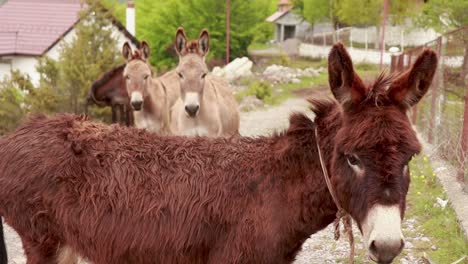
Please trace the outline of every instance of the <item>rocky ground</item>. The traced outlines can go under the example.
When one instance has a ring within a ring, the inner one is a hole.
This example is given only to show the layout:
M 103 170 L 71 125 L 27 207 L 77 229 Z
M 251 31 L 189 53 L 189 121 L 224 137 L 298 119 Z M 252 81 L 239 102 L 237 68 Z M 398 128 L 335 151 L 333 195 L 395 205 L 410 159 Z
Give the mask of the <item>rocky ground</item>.
M 241 135 L 248 136 L 268 135 L 275 131 L 280 131 L 288 127 L 288 116 L 293 112 L 305 112 L 313 119 L 313 115 L 308 109 L 308 105 L 303 99 L 289 99 L 279 106 L 255 111 L 245 112 L 241 114 Z M 296 259 L 295 264 L 346 263 L 349 253 L 349 245 L 346 239 L 334 240 L 332 226 L 329 227 L 315 234 L 304 243 L 303 249 Z M 435 251 L 437 246 L 431 244 L 430 240 L 417 230 L 417 219 L 406 219 L 404 222 L 404 235 L 406 233 L 407 241 L 403 256 L 396 263 L 408 264 L 423 263 L 431 263 L 426 261 L 422 258 L 416 258 L 412 252 L 421 247 L 432 247 Z M 5 225 L 5 233 L 9 256 L 11 264 L 22 264 L 26 262 L 23 252 L 21 241 L 15 232 L 9 227 Z M 357 259 L 357 263 L 371 263 L 365 256 L 359 232 L 355 226 L 354 231 L 356 241 Z

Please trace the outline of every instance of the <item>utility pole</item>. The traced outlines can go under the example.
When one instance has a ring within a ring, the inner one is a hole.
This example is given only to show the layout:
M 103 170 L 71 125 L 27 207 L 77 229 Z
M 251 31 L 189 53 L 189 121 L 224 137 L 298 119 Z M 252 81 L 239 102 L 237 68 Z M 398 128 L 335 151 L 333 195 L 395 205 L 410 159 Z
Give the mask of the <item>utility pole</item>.
M 385 30 L 387 18 L 388 10 L 388 0 L 382 0 L 384 1 L 383 8 L 383 15 L 382 28 L 381 41 L 380 45 L 381 45 L 380 64 L 380 69 L 382 69 L 383 65 L 383 57 L 385 49 Z
M 230 0 L 226 0 L 226 65 L 229 64 L 230 58 L 229 60 L 230 54 L 230 12 L 231 14 L 230 5 Z

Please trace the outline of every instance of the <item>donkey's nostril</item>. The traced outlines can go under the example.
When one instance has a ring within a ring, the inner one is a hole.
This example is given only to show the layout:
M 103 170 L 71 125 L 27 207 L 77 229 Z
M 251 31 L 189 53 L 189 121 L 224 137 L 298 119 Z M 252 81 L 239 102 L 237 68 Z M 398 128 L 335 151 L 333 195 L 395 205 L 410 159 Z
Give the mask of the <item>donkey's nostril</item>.
M 375 240 L 373 240 L 370 245 L 369 250 L 374 256 L 378 256 L 378 253 L 377 248 L 375 244 Z
M 199 105 L 187 105 L 186 104 L 185 109 L 187 113 L 190 117 L 194 117 L 197 113 L 199 109 Z
M 142 104 L 144 102 L 140 101 L 132 101 L 131 104 L 133 109 L 137 111 L 141 110 Z
M 391 263 L 396 256 L 401 252 L 405 244 L 402 238 L 401 240 L 391 241 L 378 241 L 374 240 L 370 243 L 369 250 L 370 253 L 375 260 L 379 263 Z

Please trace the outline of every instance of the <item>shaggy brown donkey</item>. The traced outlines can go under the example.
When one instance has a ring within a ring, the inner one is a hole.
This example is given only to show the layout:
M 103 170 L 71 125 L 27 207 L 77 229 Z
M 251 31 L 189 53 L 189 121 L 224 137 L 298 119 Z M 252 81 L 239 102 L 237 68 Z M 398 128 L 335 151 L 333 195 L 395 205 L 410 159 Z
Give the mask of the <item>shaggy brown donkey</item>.
M 435 71 L 437 60 L 434 51 L 424 51 L 411 70 L 394 79 L 383 77 L 366 87 L 353 70 L 351 59 L 341 44 L 335 44 L 329 56 L 330 87 L 337 101 L 314 101 L 315 123 L 303 114 L 291 115 L 289 130 L 270 137 L 246 138 L 238 137 L 213 139 L 207 138 L 164 137 L 133 128 L 109 126 L 91 122 L 82 117 L 67 115 L 33 117 L 14 133 L 0 140 L 0 214 L 21 236 L 29 263 L 55 263 L 65 251 L 71 250 L 95 263 L 291 263 L 307 238 L 328 225 L 334 220 L 337 209 L 326 186 L 317 154 L 315 130 L 340 203 L 353 217 L 360 227 L 371 258 L 380 263 L 390 263 L 404 246 L 400 223 L 404 215 L 406 196 L 410 180 L 407 162 L 421 149 L 406 113 L 408 108 L 418 102 L 427 91 Z

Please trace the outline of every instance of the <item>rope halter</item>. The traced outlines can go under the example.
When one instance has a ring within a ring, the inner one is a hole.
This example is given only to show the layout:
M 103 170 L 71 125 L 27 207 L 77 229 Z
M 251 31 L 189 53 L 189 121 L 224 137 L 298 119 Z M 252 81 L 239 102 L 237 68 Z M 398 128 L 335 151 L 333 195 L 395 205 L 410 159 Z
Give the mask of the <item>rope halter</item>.
M 335 190 L 332 185 L 324 162 L 320 147 L 317 127 L 315 127 L 315 138 L 320 162 L 323 173 L 327 187 L 338 210 L 336 214 L 336 218 L 334 221 L 334 239 L 339 241 L 340 235 L 340 221 L 343 220 L 344 231 L 348 236 L 350 247 L 349 263 L 351 264 L 354 263 L 355 247 L 354 242 L 354 238 L 352 230 L 352 219 L 349 213 L 346 212 L 340 205 L 336 196 Z

